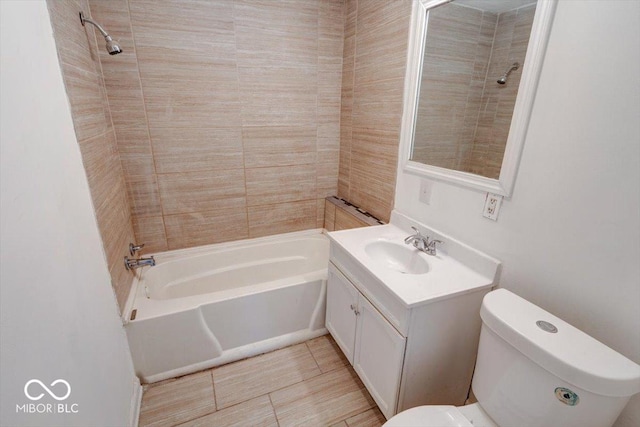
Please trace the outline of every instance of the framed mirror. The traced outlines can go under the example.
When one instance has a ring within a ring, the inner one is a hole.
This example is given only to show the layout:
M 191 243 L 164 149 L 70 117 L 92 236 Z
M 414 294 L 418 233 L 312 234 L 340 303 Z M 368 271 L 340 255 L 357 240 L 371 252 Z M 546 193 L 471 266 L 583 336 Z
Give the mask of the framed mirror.
M 407 172 L 509 197 L 512 192 L 557 0 L 414 0 L 408 53 L 400 147 L 400 167 Z

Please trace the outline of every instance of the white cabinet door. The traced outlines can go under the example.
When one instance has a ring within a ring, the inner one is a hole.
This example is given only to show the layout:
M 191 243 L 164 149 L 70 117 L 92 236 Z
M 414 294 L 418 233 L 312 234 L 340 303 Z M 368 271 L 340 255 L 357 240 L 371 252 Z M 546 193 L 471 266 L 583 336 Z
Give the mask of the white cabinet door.
M 357 326 L 355 351 L 353 364 L 354 368 L 387 419 L 396 414 L 397 399 L 404 360 L 404 354 L 406 338 L 396 331 L 394 327 L 370 304 L 366 298 L 360 295 L 358 305 L 357 315 L 358 319 Z
M 329 331 L 351 364 L 353 364 L 353 352 L 355 344 L 356 324 L 356 307 L 358 299 L 358 291 L 343 274 L 338 271 L 331 263 L 329 266 L 327 289 L 326 327 Z

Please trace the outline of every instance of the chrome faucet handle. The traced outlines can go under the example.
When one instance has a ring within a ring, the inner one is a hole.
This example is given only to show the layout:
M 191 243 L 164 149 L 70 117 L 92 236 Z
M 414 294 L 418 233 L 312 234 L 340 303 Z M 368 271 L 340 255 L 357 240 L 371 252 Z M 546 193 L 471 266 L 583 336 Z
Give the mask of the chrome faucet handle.
M 424 237 L 420 234 L 420 232 L 417 228 L 412 226 L 411 228 L 415 231 L 415 234 L 411 235 L 410 235 L 404 239 L 404 242 L 407 244 L 414 242 L 414 244 L 415 244 L 416 239 Z
M 438 243 L 443 244 L 444 242 L 440 240 L 434 239 L 428 242 L 426 249 L 426 253 L 429 255 L 436 255 L 436 246 Z
M 129 246 L 129 252 L 131 256 L 135 256 L 135 253 L 141 250 L 145 245 L 144 243 L 139 245 L 135 245 L 134 243 L 130 243 Z
M 416 235 L 414 234 L 415 235 L 410 235 L 405 238 L 404 241 L 405 244 L 409 244 L 415 241 L 416 239 Z
M 419 230 L 415 226 L 410 227 L 414 230 L 415 234 L 411 235 L 404 239 L 405 244 L 412 244 L 417 249 L 424 252 L 428 248 L 429 244 L 429 236 L 423 236 Z

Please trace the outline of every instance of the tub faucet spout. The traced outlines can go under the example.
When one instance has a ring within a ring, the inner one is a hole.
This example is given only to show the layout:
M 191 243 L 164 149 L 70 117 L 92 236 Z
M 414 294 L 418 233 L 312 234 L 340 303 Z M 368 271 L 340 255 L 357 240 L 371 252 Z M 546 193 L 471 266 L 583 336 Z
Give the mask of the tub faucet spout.
M 144 258 L 132 259 L 125 255 L 124 260 L 125 268 L 128 270 L 136 269 L 145 266 L 155 266 L 156 264 L 154 257 L 152 256 L 148 258 Z

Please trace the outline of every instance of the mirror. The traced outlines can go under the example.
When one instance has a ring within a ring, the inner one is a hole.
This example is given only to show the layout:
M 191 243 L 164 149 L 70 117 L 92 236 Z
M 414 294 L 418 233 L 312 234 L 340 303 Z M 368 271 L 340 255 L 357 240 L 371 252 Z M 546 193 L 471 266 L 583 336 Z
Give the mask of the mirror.
M 507 196 L 511 195 L 556 2 L 551 0 L 416 0 L 413 8 L 405 86 L 403 118 L 401 136 L 401 168 L 405 171 Z

